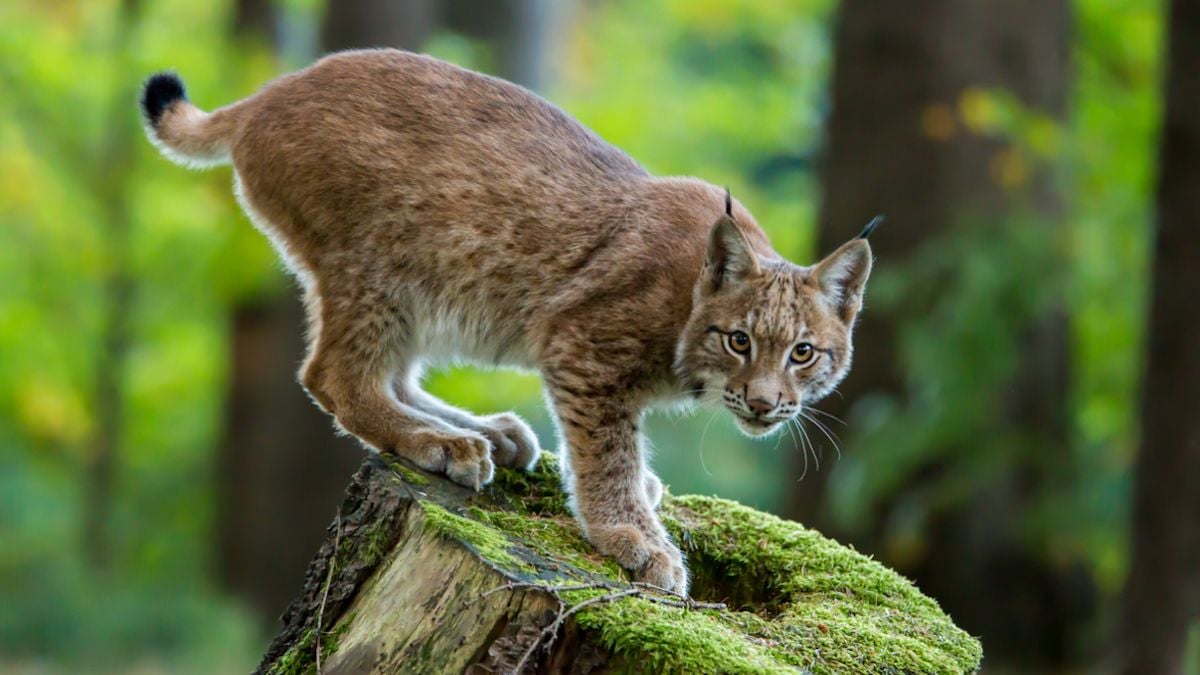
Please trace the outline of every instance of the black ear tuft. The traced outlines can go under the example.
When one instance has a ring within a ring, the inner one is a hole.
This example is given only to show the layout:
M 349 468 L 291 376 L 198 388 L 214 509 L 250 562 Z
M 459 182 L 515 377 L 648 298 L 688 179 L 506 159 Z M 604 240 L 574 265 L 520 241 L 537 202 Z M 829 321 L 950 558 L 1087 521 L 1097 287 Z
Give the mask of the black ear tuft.
M 707 293 L 716 292 L 728 284 L 739 283 L 761 272 L 756 255 L 733 218 L 723 215 L 717 221 L 710 232 L 705 264 L 707 278 L 704 288 Z
M 884 221 L 884 215 L 877 215 L 867 224 L 857 238 L 860 239 L 868 239 L 869 235 Z
M 731 192 L 727 186 L 725 196 L 725 215 L 732 218 L 732 203 Z
M 140 102 L 142 111 L 151 126 L 157 126 L 165 110 L 173 103 L 178 100 L 187 100 L 186 90 L 182 81 L 174 72 L 162 72 L 153 75 L 145 82 Z

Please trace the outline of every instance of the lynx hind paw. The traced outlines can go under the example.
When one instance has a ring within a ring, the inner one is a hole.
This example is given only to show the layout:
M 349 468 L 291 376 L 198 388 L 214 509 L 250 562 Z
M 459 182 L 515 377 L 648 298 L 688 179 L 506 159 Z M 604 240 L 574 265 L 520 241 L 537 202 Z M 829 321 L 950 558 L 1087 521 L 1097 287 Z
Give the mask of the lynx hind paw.
M 430 431 L 416 434 L 413 452 L 403 453 L 424 469 L 445 474 L 456 483 L 477 490 L 491 482 L 494 476 L 494 464 L 491 457 L 493 450 L 492 442 L 480 435 L 468 432 L 455 433 L 440 431 Z
M 482 432 L 494 445 L 496 452 L 496 460 L 500 465 L 517 468 L 528 471 L 534 466 L 540 454 L 538 439 L 530 427 L 519 417 L 511 413 L 501 413 L 483 418 L 485 426 Z

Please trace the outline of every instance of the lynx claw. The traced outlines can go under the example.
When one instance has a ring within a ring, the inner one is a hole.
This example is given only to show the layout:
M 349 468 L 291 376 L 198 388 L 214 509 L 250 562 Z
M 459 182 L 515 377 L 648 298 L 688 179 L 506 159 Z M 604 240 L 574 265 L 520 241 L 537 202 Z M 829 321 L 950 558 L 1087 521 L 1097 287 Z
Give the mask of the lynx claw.
M 683 595 L 687 595 L 688 585 L 687 572 L 680 553 L 674 546 L 652 551 L 643 569 L 635 574 L 636 580 Z
M 634 579 L 680 594 L 686 594 L 688 584 L 686 568 L 683 563 L 682 555 L 678 548 L 657 533 L 645 533 L 629 523 L 611 526 L 589 527 L 589 538 L 601 553 L 612 556 L 622 567 L 631 572 Z

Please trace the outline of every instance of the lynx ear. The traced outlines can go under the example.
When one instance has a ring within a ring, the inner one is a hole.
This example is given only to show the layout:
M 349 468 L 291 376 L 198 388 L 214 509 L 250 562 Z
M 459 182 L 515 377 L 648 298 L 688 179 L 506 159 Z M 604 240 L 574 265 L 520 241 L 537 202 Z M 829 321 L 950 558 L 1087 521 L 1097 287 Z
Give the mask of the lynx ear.
M 710 233 L 707 252 L 701 282 L 705 293 L 710 294 L 739 283 L 759 274 L 760 270 L 757 258 L 749 243 L 727 209 L 727 213 L 717 220 Z
M 861 308 L 864 289 L 872 267 L 872 251 L 864 235 L 844 244 L 822 261 L 816 265 L 810 277 L 817 285 L 825 299 L 844 323 L 851 324 Z

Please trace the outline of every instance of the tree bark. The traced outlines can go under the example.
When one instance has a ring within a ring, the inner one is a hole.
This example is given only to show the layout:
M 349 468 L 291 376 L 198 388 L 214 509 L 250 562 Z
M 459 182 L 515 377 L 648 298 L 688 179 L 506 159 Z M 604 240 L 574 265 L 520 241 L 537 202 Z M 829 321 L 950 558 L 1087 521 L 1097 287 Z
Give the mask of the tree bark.
M 1069 12 L 1066 0 L 915 0 L 844 0 L 837 19 L 831 113 L 823 170 L 824 191 L 819 248 L 826 252 L 852 237 L 878 212 L 888 220 L 871 237 L 878 276 L 911 265 L 921 249 L 971 219 L 994 224 L 1024 209 L 1040 214 L 1049 225 L 1057 218 L 1058 203 L 1047 171 L 1035 171 L 1016 190 L 999 179 L 996 166 L 1009 148 L 1008 141 L 971 132 L 963 123 L 962 95 L 973 87 L 1008 89 L 1024 105 L 1061 120 L 1065 113 L 1069 76 Z M 1056 659 L 1065 639 L 1055 596 L 1042 590 L 1047 574 L 1021 551 L 1013 523 L 1040 476 L 1036 467 L 1023 466 L 992 493 L 977 495 L 945 516 L 932 518 L 925 529 L 928 555 L 907 567 L 964 626 L 984 635 L 992 655 Z M 1064 313 L 1056 311 L 1028 330 L 1021 368 L 1012 375 L 1003 426 L 1029 431 L 1041 448 L 1067 448 L 1067 333 Z M 855 333 L 855 364 L 840 392 L 820 407 L 850 422 L 844 454 L 854 454 L 855 405 L 881 393 L 903 402 L 907 377 L 900 348 L 902 326 L 929 316 L 931 299 L 906 298 L 885 308 L 867 290 L 867 308 Z M 802 522 L 833 528 L 827 514 L 827 482 L 834 466 L 807 475 L 794 491 L 790 514 Z M 895 504 L 885 503 L 875 507 L 876 530 L 855 543 L 885 556 L 881 528 Z M 939 466 L 926 466 L 907 479 L 909 495 L 940 474 Z M 971 447 L 945 449 L 944 457 L 968 457 Z M 993 575 L 1000 569 L 1018 570 L 1002 579 Z
M 478 494 L 389 457 L 375 457 L 358 472 L 296 599 L 283 616 L 284 625 L 260 664 L 259 673 L 469 673 L 742 672 L 974 672 L 983 656 L 978 642 L 954 626 L 946 615 L 902 578 L 873 561 L 797 525 L 715 498 L 666 496 L 663 519 L 688 556 L 696 601 L 631 585 L 622 572 L 588 546 L 567 510 L 554 457 L 545 457 L 531 475 L 501 468 L 493 485 Z
M 1167 56 L 1165 117 L 1162 132 L 1152 290 L 1142 403 L 1142 434 L 1137 457 L 1133 514 L 1133 559 L 1126 590 L 1123 630 L 1128 673 L 1182 673 L 1189 626 L 1200 622 L 1200 419 L 1200 291 L 1200 271 L 1195 258 L 1200 249 L 1200 83 L 1195 77 L 1200 64 L 1200 44 L 1194 39 L 1200 27 L 1200 4 L 1186 0 L 1172 0 L 1170 8 L 1170 29 Z

